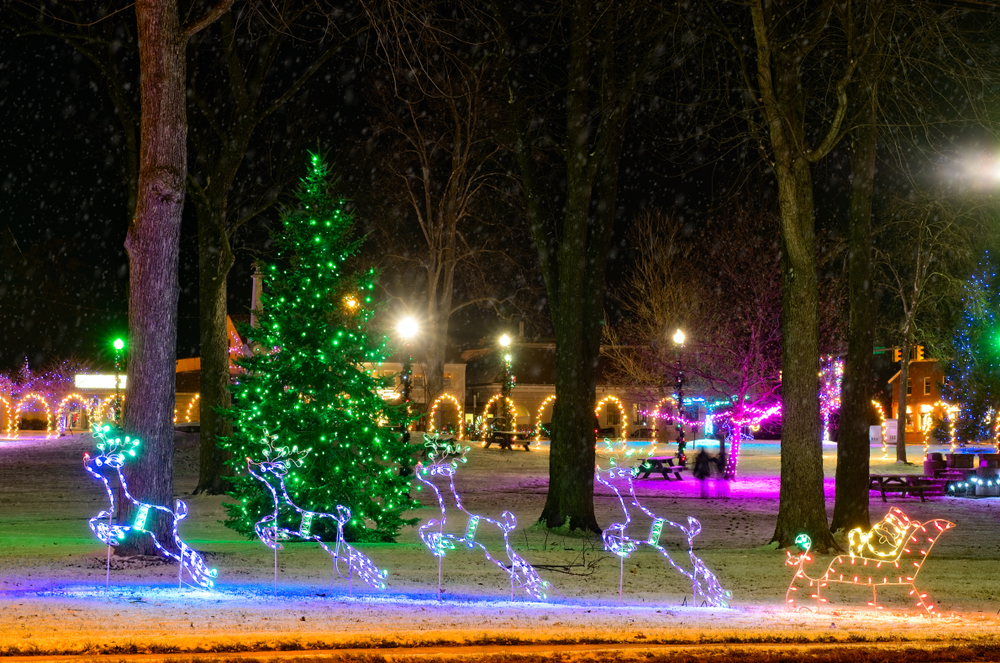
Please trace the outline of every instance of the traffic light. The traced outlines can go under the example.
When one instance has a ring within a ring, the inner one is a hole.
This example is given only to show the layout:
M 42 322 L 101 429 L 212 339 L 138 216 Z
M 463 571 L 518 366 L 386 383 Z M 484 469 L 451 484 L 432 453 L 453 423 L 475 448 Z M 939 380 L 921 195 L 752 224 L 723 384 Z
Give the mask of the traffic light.
M 901 362 L 902 359 L 901 354 L 901 348 L 897 347 L 893 349 L 893 359 L 895 363 Z
M 919 344 L 916 348 L 916 360 L 920 361 L 924 359 L 924 346 L 920 345 Z

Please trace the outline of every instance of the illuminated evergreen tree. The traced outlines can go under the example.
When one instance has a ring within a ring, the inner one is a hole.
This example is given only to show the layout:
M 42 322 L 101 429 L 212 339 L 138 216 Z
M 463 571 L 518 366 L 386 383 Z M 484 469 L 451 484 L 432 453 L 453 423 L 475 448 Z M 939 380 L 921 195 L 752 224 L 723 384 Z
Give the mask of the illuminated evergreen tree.
M 957 418 L 956 433 L 960 441 L 990 440 L 995 436 L 994 427 L 1000 404 L 1000 320 L 997 315 L 1000 310 L 1000 283 L 997 279 L 993 258 L 987 254 L 965 286 L 963 297 L 963 314 L 953 340 L 953 358 L 947 366 L 941 395 L 947 402 L 960 405 L 961 409 Z
M 346 262 L 360 247 L 344 202 L 335 196 L 326 165 L 318 155 L 311 155 L 309 170 L 298 191 L 299 207 L 285 210 L 273 239 L 278 260 L 261 266 L 265 285 L 256 327 L 243 329 L 255 351 L 250 358 L 238 362 L 243 371 L 232 388 L 234 406 L 228 412 L 234 423 L 234 435 L 219 442 L 231 455 L 230 463 L 235 470 L 226 525 L 246 536 L 254 536 L 254 525 L 274 508 L 266 487 L 247 473 L 247 459 L 263 461 L 268 436 L 277 436 L 274 445 L 310 450 L 302 466 L 289 466 L 285 479 L 289 494 L 298 507 L 317 512 L 335 512 L 337 504 L 350 507 L 353 518 L 345 534 L 356 540 L 391 540 L 405 523 L 400 514 L 416 504 L 408 497 L 412 447 L 388 427 L 406 419 L 405 408 L 387 404 L 378 393 L 383 383 L 362 367 L 381 364 L 388 355 L 387 340 L 369 329 L 375 273 L 344 274 Z M 332 519 L 315 519 L 311 531 L 334 536 L 336 529 Z M 297 511 L 281 512 L 282 526 L 297 528 Z M 329 533 L 320 529 L 332 525 Z

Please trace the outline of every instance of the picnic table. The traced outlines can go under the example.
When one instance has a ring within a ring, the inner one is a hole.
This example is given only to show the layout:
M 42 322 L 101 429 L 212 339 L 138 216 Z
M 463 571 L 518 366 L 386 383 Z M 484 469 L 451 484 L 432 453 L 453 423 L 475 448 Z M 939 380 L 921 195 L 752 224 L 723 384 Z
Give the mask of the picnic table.
M 644 459 L 639 459 L 638 471 L 642 473 L 641 479 L 645 479 L 649 477 L 651 473 L 656 472 L 661 473 L 665 480 L 671 480 L 672 477 L 679 481 L 682 480 L 681 472 L 687 469 L 682 465 L 674 465 L 675 457 L 651 457 Z
M 519 434 L 519 431 L 510 431 L 494 430 L 489 437 L 486 438 L 484 448 L 488 448 L 493 444 L 497 444 L 501 450 L 513 450 L 513 445 L 522 446 L 525 451 L 530 451 L 531 440 L 516 439 Z
M 870 490 L 878 490 L 884 502 L 886 502 L 886 492 L 900 492 L 902 497 L 906 498 L 907 494 L 920 496 L 921 502 L 925 501 L 924 492 L 943 492 L 946 482 L 939 479 L 934 479 L 917 475 L 891 474 L 870 474 Z

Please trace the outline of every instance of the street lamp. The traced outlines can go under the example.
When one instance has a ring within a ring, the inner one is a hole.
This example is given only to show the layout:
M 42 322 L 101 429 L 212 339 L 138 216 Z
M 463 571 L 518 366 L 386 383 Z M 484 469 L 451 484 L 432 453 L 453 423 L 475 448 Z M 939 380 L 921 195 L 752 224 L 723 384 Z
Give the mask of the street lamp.
M 501 416 L 499 418 L 499 422 L 503 430 L 511 430 L 508 400 L 511 388 L 510 379 L 512 356 L 509 352 L 505 352 L 502 356 L 502 375 L 500 407 Z M 509 347 L 511 343 L 511 339 L 507 334 L 503 334 L 499 340 L 500 345 L 505 349 Z
M 673 337 L 677 352 L 676 363 L 676 397 L 677 419 L 677 440 L 678 448 L 677 455 L 678 461 L 681 466 L 686 466 L 684 419 L 685 414 L 683 403 L 683 384 L 684 376 L 682 364 L 682 353 L 685 336 L 681 330 L 677 329 Z
M 123 350 L 125 346 L 123 339 L 118 338 L 113 341 L 113 346 L 115 350 L 115 367 L 116 371 L 115 378 L 115 415 L 114 417 L 115 425 L 120 428 L 122 423 L 122 404 L 120 390 L 121 379 L 120 375 L 122 368 Z
M 405 317 L 397 325 L 397 332 L 404 341 L 406 348 L 406 356 L 400 378 L 403 402 L 407 407 L 407 413 L 409 413 L 409 407 L 412 384 L 412 358 L 410 354 L 410 342 L 418 333 L 419 327 L 415 319 L 411 317 Z

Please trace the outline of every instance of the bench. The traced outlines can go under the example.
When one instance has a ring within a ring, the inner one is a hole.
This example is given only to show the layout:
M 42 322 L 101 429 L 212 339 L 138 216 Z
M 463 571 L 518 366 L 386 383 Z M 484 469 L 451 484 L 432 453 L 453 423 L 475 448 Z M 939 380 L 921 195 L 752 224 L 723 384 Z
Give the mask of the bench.
M 650 457 L 652 458 L 639 459 L 638 472 L 643 474 L 638 478 L 647 479 L 654 472 L 658 472 L 663 476 L 664 480 L 670 480 L 672 477 L 679 481 L 682 480 L 681 473 L 688 468 L 681 465 L 675 466 L 673 457 Z
M 884 502 L 887 501 L 886 492 L 899 492 L 903 498 L 909 495 L 919 496 L 923 503 L 925 499 L 925 493 L 938 494 L 945 494 L 947 481 L 912 475 L 893 475 L 871 474 L 870 479 L 870 490 L 878 490 Z
M 484 448 L 488 448 L 493 444 L 497 444 L 501 450 L 507 450 L 512 451 L 514 445 L 523 447 L 525 451 L 530 451 L 531 439 L 516 439 L 518 433 L 513 431 L 494 431 L 485 441 Z

